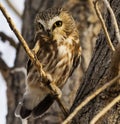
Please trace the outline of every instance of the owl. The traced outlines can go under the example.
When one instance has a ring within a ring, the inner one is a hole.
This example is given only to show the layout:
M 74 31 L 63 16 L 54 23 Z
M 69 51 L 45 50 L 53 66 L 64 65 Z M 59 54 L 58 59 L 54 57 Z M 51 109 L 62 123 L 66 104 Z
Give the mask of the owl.
M 44 11 L 37 14 L 34 22 L 35 30 L 35 35 L 34 40 L 35 44 L 33 49 L 32 50 L 42 65 L 43 69 L 47 76 L 50 82 L 55 82 L 55 84 L 60 90 L 63 87 L 67 80 L 71 75 L 80 62 L 81 50 L 79 38 L 79 34 L 74 20 L 72 16 L 71 16 L 69 12 L 62 8 L 51 8 L 49 9 Z M 37 117 L 42 115 L 52 104 L 55 100 L 55 98 L 51 93 L 50 89 L 46 86 L 46 82 L 44 82 L 43 83 L 42 76 L 37 70 L 33 63 L 32 63 L 30 59 L 27 64 L 27 76 L 26 87 L 25 92 L 21 101 L 18 105 L 16 111 L 16 116 L 21 118 L 24 119 L 32 116 L 33 117 Z

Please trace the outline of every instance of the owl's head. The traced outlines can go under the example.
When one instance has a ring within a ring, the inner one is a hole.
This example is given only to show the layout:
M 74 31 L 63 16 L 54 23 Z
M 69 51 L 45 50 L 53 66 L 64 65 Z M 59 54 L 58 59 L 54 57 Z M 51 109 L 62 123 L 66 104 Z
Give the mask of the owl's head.
M 35 22 L 35 28 L 36 32 L 45 32 L 49 35 L 47 36 L 51 36 L 55 39 L 62 36 L 63 38 L 64 36 L 64 38 L 69 36 L 74 30 L 76 30 L 75 22 L 71 15 L 66 10 L 62 8 L 51 8 L 42 12 L 40 12 L 36 15 Z

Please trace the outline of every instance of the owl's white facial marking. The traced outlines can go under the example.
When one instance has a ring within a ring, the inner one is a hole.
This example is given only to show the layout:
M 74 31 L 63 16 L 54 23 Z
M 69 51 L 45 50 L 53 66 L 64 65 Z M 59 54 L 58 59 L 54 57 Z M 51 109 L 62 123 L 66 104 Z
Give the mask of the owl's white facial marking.
M 52 29 L 53 26 L 55 22 L 62 20 L 60 18 L 60 17 L 57 16 L 55 17 L 54 18 L 49 20 L 48 24 L 48 28 L 51 29 Z
M 40 22 L 43 26 L 45 30 L 49 30 L 47 29 L 52 30 L 54 23 L 61 20 L 59 16 L 57 16 L 53 18 L 48 21 L 44 22 L 46 21 L 39 19 L 38 22 L 39 24 Z
M 45 21 L 40 19 L 36 22 L 39 23 L 42 25 L 43 25 L 43 26 L 45 30 L 46 25 Z

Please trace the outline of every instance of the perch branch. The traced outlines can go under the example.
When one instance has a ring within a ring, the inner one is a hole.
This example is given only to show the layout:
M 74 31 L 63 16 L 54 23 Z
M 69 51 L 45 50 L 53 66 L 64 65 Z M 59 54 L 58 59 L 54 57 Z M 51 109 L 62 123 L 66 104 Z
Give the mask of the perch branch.
M 5 9 L 0 2 L 0 9 L 5 17 L 10 27 L 15 34 L 17 38 L 18 38 L 25 50 L 30 59 L 38 69 L 38 70 L 41 74 L 42 71 L 42 76 L 46 78 L 45 72 L 42 70 L 42 66 L 38 59 L 36 58 L 26 43 L 26 42 L 20 33 L 15 26 L 15 25 L 10 17 Z
M 57 96 L 55 95 L 58 94 L 57 88 L 55 89 L 54 89 L 55 87 L 51 85 L 55 83 L 49 81 L 47 77 L 45 72 L 43 71 L 41 63 L 40 63 L 35 54 L 31 51 L 26 42 L 20 33 L 17 29 L 15 25 L 5 9 L 0 2 L 0 9 L 5 17 L 11 29 L 15 34 L 16 36 L 19 40 L 24 48 L 27 54 L 32 62 L 36 67 L 38 71 L 42 77 L 43 78 L 43 82 L 47 82 L 48 83 L 44 84 L 46 86 L 50 89 L 51 93 L 56 96 L 56 101 L 59 103 L 57 104 L 62 106 L 59 106 L 65 116 L 67 115 L 67 111 L 66 110 L 61 102 L 60 98 Z
M 0 36 L 2 41 L 7 41 L 5 40 L 9 41 L 10 45 L 14 47 L 15 48 L 17 48 L 18 44 L 14 41 L 14 39 L 6 35 L 5 33 L 1 32 L 0 31 Z
M 105 113 L 111 109 L 116 103 L 120 101 L 120 95 L 119 95 L 115 98 L 105 107 L 95 116 L 94 117 L 91 121 L 90 124 L 95 124 L 101 117 L 105 115 Z
M 109 11 L 111 15 L 112 22 L 115 29 L 115 33 L 118 41 L 120 44 L 120 33 L 117 22 L 115 15 L 111 7 L 110 6 L 109 2 L 107 0 L 103 0 L 104 3 Z
M 73 119 L 75 115 L 88 103 L 99 94 L 103 91 L 114 83 L 120 78 L 120 74 L 118 75 L 110 81 L 95 91 L 90 95 L 81 103 L 77 106 L 73 112 L 61 123 L 64 124 L 68 124 L 68 121 L 69 123 L 72 119 L 72 117 Z
M 17 9 L 11 2 L 10 0 L 6 0 L 6 2 L 15 13 L 21 18 L 22 18 L 22 15 L 21 14 Z
M 110 37 L 107 30 L 105 23 L 101 14 L 97 5 L 98 0 L 95 1 L 93 1 L 94 6 L 95 10 L 96 13 L 100 21 L 104 31 L 105 35 L 107 39 L 107 42 L 110 48 L 114 53 L 115 49 L 110 39 Z

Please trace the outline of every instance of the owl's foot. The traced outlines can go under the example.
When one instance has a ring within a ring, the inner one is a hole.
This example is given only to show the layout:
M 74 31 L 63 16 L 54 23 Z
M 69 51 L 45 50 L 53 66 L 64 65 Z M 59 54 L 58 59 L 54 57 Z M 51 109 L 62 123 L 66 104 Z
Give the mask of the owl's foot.
M 62 94 L 62 93 L 58 86 L 55 86 L 57 85 L 53 82 L 52 82 L 48 85 L 50 85 L 50 88 L 54 96 L 58 98 L 61 98 Z

